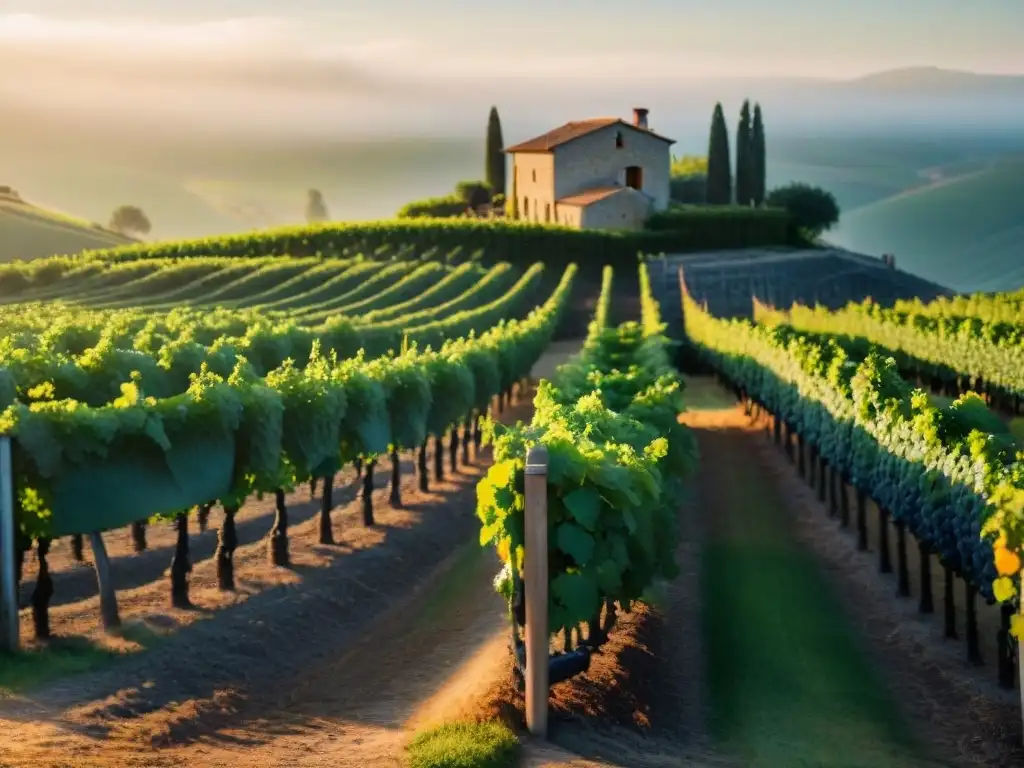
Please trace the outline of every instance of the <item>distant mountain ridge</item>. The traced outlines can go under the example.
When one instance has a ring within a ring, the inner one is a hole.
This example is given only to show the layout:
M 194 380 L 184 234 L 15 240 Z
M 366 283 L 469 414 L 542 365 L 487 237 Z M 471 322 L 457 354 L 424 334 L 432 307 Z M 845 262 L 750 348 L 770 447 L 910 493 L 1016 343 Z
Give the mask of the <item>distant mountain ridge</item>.
M 930 94 L 940 91 L 948 91 L 989 92 L 1003 90 L 1010 92 L 1024 91 L 1024 74 L 999 74 L 979 73 L 961 70 L 953 70 L 930 66 L 917 66 L 882 71 L 845 81 L 846 85 L 852 86 L 858 89 L 890 92 L 903 91 L 926 92 Z
M 863 95 L 896 96 L 906 93 L 927 96 L 940 95 L 944 92 L 962 94 L 993 93 L 997 92 L 1016 93 L 1024 91 L 1024 73 L 996 74 L 947 69 L 933 66 L 915 66 L 878 71 L 857 77 L 844 79 L 817 76 L 799 77 L 784 76 L 704 78 L 702 82 L 712 88 L 724 85 L 796 92 L 808 91 L 849 93 L 851 90 Z

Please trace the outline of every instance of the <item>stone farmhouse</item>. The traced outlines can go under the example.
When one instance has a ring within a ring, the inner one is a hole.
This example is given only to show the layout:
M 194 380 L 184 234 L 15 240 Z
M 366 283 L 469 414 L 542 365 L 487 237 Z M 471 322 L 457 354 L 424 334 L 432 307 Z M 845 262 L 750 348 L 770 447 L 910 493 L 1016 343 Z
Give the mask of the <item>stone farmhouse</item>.
M 648 127 L 648 109 L 635 108 L 632 123 L 613 117 L 570 122 L 544 134 L 506 149 L 513 159 L 512 195 L 516 218 L 536 222 L 557 223 L 577 228 L 600 229 L 640 229 L 650 213 L 668 208 L 672 140 L 656 133 Z

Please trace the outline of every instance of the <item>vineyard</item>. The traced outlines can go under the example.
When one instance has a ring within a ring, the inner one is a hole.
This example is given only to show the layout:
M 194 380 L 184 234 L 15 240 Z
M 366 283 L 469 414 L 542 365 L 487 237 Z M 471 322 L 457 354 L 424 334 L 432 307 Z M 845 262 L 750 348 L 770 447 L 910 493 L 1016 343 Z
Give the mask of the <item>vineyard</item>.
M 109 630 L 120 623 L 102 532 L 130 525 L 136 550 L 145 550 L 147 521 L 172 520 L 179 533 L 170 567 L 173 604 L 188 606 L 188 518 L 195 508 L 203 529 L 214 503 L 225 509 L 215 557 L 221 588 L 233 588 L 234 518 L 251 496 L 274 495 L 276 512 L 266 544 L 272 564 L 289 565 L 287 497 L 303 482 L 321 486 L 320 543 L 332 543 L 331 490 L 337 472 L 353 464 L 363 481 L 363 524 L 373 525 L 374 471 L 379 458 L 390 458 L 391 505 L 401 506 L 401 453 L 413 452 L 421 490 L 428 489 L 428 453 L 436 477 L 442 477 L 445 449 L 453 467 L 481 444 L 480 421 L 496 396 L 504 403 L 545 349 L 571 289 L 575 267 L 567 267 L 551 293 L 538 299 L 543 265 L 520 270 L 504 263 L 487 268 L 456 260 L 278 259 L 240 257 L 112 262 L 87 259 L 42 286 L 25 285 L 1 312 L 5 433 L 12 438 L 19 573 L 24 554 L 34 545 L 37 572 L 30 597 L 36 638 L 50 637 L 49 605 L 55 592 L 47 558 L 53 540 L 68 536 L 76 559 L 82 559 L 83 537 L 89 538 L 96 566 L 103 624 Z
M 682 334 L 680 282 L 679 269 L 683 270 L 683 280 L 691 296 L 717 317 L 752 317 L 751 295 L 774 306 L 787 307 L 794 303 L 823 306 L 836 309 L 869 296 L 885 306 L 901 300 L 919 299 L 926 301 L 949 295 L 949 290 L 911 274 L 889 268 L 876 259 L 841 250 L 823 248 L 804 250 L 780 249 L 698 253 L 649 259 L 651 278 L 664 308 L 666 321 L 673 334 Z
M 688 292 L 683 295 L 684 328 L 702 363 L 722 378 L 763 422 L 764 426 L 843 528 L 853 528 L 859 551 L 869 550 L 869 528 L 881 574 L 895 574 L 899 596 L 911 597 L 910 547 L 916 545 L 914 583 L 921 615 L 936 611 L 933 586 L 940 583 L 944 634 L 947 639 L 963 638 L 970 663 L 996 662 L 1000 686 L 1013 690 L 1019 684 L 1016 643 L 1023 632 L 1018 597 L 1021 570 L 1024 479 L 1019 440 L 1008 423 L 1020 410 L 1022 356 L 1018 296 L 1011 295 L 905 302 L 888 309 L 869 300 L 836 310 L 798 305 L 783 311 L 753 298 L 755 320 L 713 318 Z M 980 617 L 978 597 L 998 612 Z M 942 578 L 932 578 L 933 564 L 942 569 Z M 956 581 L 963 583 L 963 598 L 956 597 Z M 868 521 L 869 501 L 878 519 Z
M 195 242 L 137 246 L 0 265 L 0 467 L 10 492 L 0 511 L 14 519 L 0 562 L 13 579 L 18 654 L 0 654 L 0 719 L 8 728 L 11 765 L 62 765 L 58 751 L 85 765 L 228 765 L 513 766 L 523 753 L 536 766 L 792 765 L 867 766 L 1014 765 L 1021 759 L 1016 640 L 1024 537 L 1019 314 L 1020 295 L 961 297 L 850 253 L 743 251 L 634 259 L 639 241 L 598 240 L 540 226 L 409 223 L 315 227 Z M 570 751 L 542 762 L 538 744 L 522 739 L 531 670 L 528 567 L 538 450 L 544 453 L 545 605 L 550 636 L 545 648 L 552 741 Z

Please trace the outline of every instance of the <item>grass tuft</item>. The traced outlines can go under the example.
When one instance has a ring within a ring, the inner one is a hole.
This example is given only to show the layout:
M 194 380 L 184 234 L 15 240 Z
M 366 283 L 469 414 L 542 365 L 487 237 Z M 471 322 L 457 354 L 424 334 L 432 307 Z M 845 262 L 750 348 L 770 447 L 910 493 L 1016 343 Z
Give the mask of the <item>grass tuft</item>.
M 515 734 L 505 725 L 497 721 L 479 723 L 462 722 L 446 724 L 417 734 L 408 747 L 410 768 L 511 768 L 518 763 L 520 744 Z
M 162 639 L 147 626 L 129 623 L 102 641 L 84 637 L 56 637 L 44 644 L 34 644 L 14 654 L 0 653 L 0 700 L 26 694 L 44 684 L 78 674 L 94 670 L 138 651 L 148 649 Z
M 89 670 L 113 658 L 114 654 L 84 639 L 75 638 L 45 647 L 37 647 L 13 654 L 0 654 L 0 699 L 23 693 L 45 682 Z

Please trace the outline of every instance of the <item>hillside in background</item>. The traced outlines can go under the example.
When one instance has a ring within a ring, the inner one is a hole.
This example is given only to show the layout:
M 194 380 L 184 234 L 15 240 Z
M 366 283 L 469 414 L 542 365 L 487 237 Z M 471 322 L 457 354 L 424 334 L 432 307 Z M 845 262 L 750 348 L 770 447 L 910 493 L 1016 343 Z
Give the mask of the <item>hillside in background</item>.
M 18 142 L 0 145 L 0 166 L 5 169 L 5 180 L 28 197 L 93 220 L 105 221 L 119 204 L 139 205 L 152 221 L 151 239 L 194 238 L 303 222 L 307 190 L 312 187 L 322 190 L 330 215 L 338 220 L 364 220 L 390 217 L 408 201 L 445 193 L 460 179 L 480 177 L 483 169 L 483 128 L 477 140 L 420 138 L 341 141 L 307 140 L 236 140 L 143 134 L 132 137 L 96 135 L 84 131 L 62 137 L 20 136 Z
M 1024 240 L 1024 160 L 1023 156 L 1005 160 L 988 168 L 949 179 L 943 179 L 926 186 L 886 198 L 843 214 L 839 227 L 827 239 L 837 245 L 868 254 L 894 253 L 900 268 L 960 291 L 1008 290 L 1024 285 L 1024 262 L 1021 258 L 1021 245 Z
M 7 196 L 0 196 L 0 262 L 20 258 L 24 259 L 56 255 L 73 254 L 87 249 L 111 247 L 132 243 L 132 239 L 85 221 L 42 208 Z
M 844 214 L 861 207 L 910 190 L 986 168 L 999 163 L 1016 152 L 1024 151 L 1024 142 L 990 135 L 966 135 L 944 136 L 926 132 L 912 137 L 863 132 L 850 134 L 775 136 L 769 146 L 768 179 L 770 187 L 801 180 L 828 189 L 836 198 Z
M 1024 76 L 1015 74 L 996 74 L 947 69 L 931 66 L 919 66 L 879 71 L 848 81 L 849 90 L 865 92 L 886 93 L 906 93 L 921 95 L 940 93 L 973 97 L 992 95 L 1024 96 Z
M 218 114 L 218 131 L 176 122 L 173 131 L 111 118 L 101 111 L 71 127 L 60 113 L 6 103 L 0 107 L 6 139 L 0 148 L 4 179 L 30 198 L 102 223 L 119 204 L 140 205 L 153 221 L 152 239 L 190 238 L 300 223 L 308 188 L 321 189 L 332 219 L 356 221 L 391 217 L 407 201 L 445 194 L 458 181 L 482 176 L 486 104 L 499 102 L 506 141 L 513 144 L 564 120 L 608 113 L 627 117 L 634 102 L 650 106 L 653 126 L 677 140 L 676 154 L 706 154 L 709 118 L 715 101 L 722 101 L 733 137 L 740 103 L 746 95 L 761 102 L 766 116 L 769 187 L 800 180 L 830 190 L 841 206 L 842 218 L 832 242 L 873 255 L 895 252 L 902 266 L 926 278 L 956 288 L 1016 289 L 1021 283 L 1012 246 L 1020 218 L 1011 201 L 983 213 L 962 216 L 951 205 L 978 212 L 999 188 L 1017 189 L 1024 166 L 1007 158 L 1023 154 L 1024 79 L 921 67 L 881 72 L 854 80 L 788 79 L 639 82 L 630 90 L 563 93 L 555 100 L 551 85 L 531 87 L 528 95 L 489 80 L 470 95 L 446 105 L 444 126 L 413 110 L 401 120 L 384 109 L 338 121 L 320 98 L 289 103 L 291 119 L 272 130 L 253 115 Z M 81 242 L 56 239 L 48 224 L 38 242 L 25 230 L 5 234 L 2 258 L 78 250 Z M 108 245 L 107 234 L 88 232 L 85 246 Z M 979 259 L 980 269 L 957 270 L 967 259 Z M 956 179 L 965 181 L 940 193 L 940 185 Z M 956 236 L 932 235 L 956 227 Z

